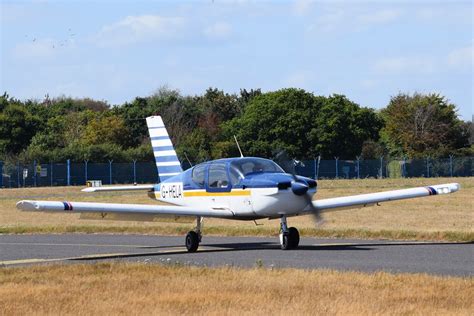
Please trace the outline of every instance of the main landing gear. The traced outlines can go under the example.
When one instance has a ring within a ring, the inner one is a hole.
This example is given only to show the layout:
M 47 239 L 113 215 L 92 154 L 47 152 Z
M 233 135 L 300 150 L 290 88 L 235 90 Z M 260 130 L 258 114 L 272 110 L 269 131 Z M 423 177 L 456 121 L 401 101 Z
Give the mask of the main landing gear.
M 298 230 L 294 227 L 290 227 L 290 228 L 287 227 L 287 223 L 286 216 L 282 216 L 281 218 L 280 229 L 280 236 L 279 234 L 280 239 L 281 249 L 284 250 L 296 249 L 297 248 L 299 244 L 300 238 Z
M 189 252 L 196 252 L 199 246 L 199 244 L 202 238 L 201 228 L 202 226 L 202 217 L 198 215 L 196 219 L 198 221 L 194 230 L 188 232 L 185 238 L 185 244 L 188 251 Z
M 280 239 L 281 249 L 285 250 L 296 249 L 299 244 L 300 238 L 298 230 L 294 227 L 287 227 L 287 223 L 286 216 L 282 216 L 280 226 L 280 233 L 279 237 Z M 196 221 L 196 226 L 194 230 L 188 232 L 185 238 L 185 244 L 188 252 L 196 252 L 199 246 L 202 236 L 201 230 L 202 228 L 202 217 L 197 216 Z

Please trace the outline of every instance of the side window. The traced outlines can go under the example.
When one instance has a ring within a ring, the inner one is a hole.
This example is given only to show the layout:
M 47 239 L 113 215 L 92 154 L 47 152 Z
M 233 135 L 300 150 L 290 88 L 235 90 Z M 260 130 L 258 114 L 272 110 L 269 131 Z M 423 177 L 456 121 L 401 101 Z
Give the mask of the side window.
M 192 181 L 200 188 L 204 188 L 205 176 L 205 172 L 206 164 L 201 164 L 203 165 L 198 165 L 193 168 L 192 177 Z
M 231 182 L 234 187 L 236 185 L 244 178 L 241 172 L 236 167 L 231 165 L 229 169 L 230 179 Z
M 227 188 L 229 184 L 229 181 L 227 175 L 226 165 L 223 163 L 214 163 L 210 165 L 209 172 L 209 187 L 212 188 Z

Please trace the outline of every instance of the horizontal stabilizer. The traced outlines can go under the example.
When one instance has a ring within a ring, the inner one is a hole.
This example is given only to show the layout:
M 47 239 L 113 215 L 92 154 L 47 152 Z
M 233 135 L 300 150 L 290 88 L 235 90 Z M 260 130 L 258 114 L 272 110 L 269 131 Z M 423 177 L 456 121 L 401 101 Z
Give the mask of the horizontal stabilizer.
M 445 184 L 397 190 L 382 192 L 349 196 L 317 200 L 312 201 L 314 208 L 319 211 L 328 211 L 355 208 L 359 208 L 371 206 L 379 203 L 398 200 L 422 197 L 427 196 L 452 193 L 458 191 L 461 186 L 457 183 L 452 183 L 448 184 Z
M 124 191 L 145 190 L 150 190 L 155 186 L 150 184 L 151 185 L 137 185 L 123 186 L 119 186 L 89 187 L 81 190 L 81 191 L 86 192 L 97 192 L 102 191 L 100 192 L 109 191 Z
M 205 208 L 181 206 L 169 205 L 154 205 L 132 204 L 98 203 L 93 202 L 43 201 L 23 200 L 16 204 L 17 208 L 23 211 L 57 212 L 74 213 L 107 213 L 130 214 L 170 215 L 181 216 L 197 216 L 223 218 L 233 218 L 234 214 L 231 210 L 223 208 Z

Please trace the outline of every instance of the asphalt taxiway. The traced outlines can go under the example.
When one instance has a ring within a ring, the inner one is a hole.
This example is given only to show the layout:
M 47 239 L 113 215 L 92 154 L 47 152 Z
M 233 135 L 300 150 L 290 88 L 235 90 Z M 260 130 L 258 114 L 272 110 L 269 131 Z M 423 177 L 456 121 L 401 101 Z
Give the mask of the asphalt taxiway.
M 145 235 L 92 234 L 62 234 L 60 235 L 0 235 L 0 266 L 12 266 L 49 263 L 82 263 L 114 260 L 153 263 L 152 262 L 201 266 L 272 267 L 288 267 L 309 269 L 322 268 L 372 272 L 376 271 L 422 273 L 439 275 L 474 276 L 474 243 L 424 242 L 378 240 L 353 240 L 302 238 L 298 249 L 286 251 L 280 249 L 277 238 L 237 237 L 216 237 L 204 236 L 197 253 L 188 253 L 184 246 L 184 237 Z

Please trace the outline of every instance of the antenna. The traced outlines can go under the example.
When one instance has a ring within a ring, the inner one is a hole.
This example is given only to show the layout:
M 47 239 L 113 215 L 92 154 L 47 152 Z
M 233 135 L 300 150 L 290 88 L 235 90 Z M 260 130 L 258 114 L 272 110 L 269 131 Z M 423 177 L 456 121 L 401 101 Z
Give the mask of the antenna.
M 186 153 L 187 152 L 183 152 L 185 156 L 185 157 L 190 165 L 192 168 L 193 166 L 193 165 L 189 159 Z
M 235 135 L 234 134 L 234 138 L 240 153 L 242 159 L 244 156 L 242 152 L 237 139 Z

